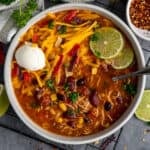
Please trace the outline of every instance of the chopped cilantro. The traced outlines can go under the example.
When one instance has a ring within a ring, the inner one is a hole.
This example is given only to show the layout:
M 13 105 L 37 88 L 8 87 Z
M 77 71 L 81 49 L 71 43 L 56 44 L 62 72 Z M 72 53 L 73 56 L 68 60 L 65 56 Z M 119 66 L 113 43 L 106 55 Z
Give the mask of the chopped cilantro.
M 65 83 L 64 88 L 65 91 L 67 92 L 69 90 L 69 86 L 68 83 Z
M 48 86 L 51 90 L 55 90 L 54 85 L 54 81 L 50 79 L 46 81 L 46 82 L 47 88 Z
M 79 94 L 78 92 L 72 92 L 68 94 L 70 95 L 69 96 L 70 100 L 74 103 L 78 100 Z
M 53 29 L 54 27 L 54 21 L 52 19 L 50 22 L 49 20 L 48 27 L 48 28 Z
M 66 113 L 68 117 L 75 117 L 76 116 L 76 112 L 71 108 L 68 108 L 67 112 Z
M 127 84 L 126 83 L 123 87 L 126 92 L 131 95 L 135 95 L 137 91 L 137 90 L 136 86 L 131 83 Z
M 98 41 L 99 39 L 99 34 L 100 33 L 96 32 L 91 36 L 91 40 L 94 41 Z
M 75 113 L 73 109 L 69 108 L 68 107 L 67 114 L 69 115 L 73 115 Z
M 59 31 L 58 29 L 59 34 L 63 34 L 66 33 L 67 27 L 65 25 L 61 25 L 63 26 L 60 26 Z
M 16 24 L 18 28 L 19 27 L 20 28 L 26 25 L 26 23 L 30 20 L 28 19 L 32 18 L 33 13 L 34 13 L 38 6 L 36 0 L 29 0 L 26 6 L 22 9 L 21 5 L 20 8 L 21 9 L 18 9 L 14 10 L 11 16 Z

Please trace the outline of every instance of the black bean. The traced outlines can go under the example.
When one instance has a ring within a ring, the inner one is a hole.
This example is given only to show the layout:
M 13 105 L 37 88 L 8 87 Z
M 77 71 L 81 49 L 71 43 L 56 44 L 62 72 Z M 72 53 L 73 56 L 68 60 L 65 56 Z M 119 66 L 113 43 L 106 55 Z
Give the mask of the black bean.
M 90 97 L 90 101 L 93 106 L 97 107 L 98 106 L 100 102 L 97 91 L 95 90 L 94 89 L 91 93 Z
M 57 99 L 63 101 L 65 100 L 65 96 L 63 94 L 57 93 Z
M 107 111 L 109 111 L 112 107 L 111 103 L 107 101 L 106 101 L 104 105 L 104 109 Z
M 81 86 L 85 85 L 85 81 L 86 82 L 85 78 L 80 78 L 79 80 L 78 78 L 77 85 L 77 86 Z
M 70 121 L 67 123 L 70 127 L 75 128 L 76 126 L 74 121 Z
M 85 119 L 84 117 L 84 122 L 88 124 L 92 122 L 91 121 L 87 116 Z

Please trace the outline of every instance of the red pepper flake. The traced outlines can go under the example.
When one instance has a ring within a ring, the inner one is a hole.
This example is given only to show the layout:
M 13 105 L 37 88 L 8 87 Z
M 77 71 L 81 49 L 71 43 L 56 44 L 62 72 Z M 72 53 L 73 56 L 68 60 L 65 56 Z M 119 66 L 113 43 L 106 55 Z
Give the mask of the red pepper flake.
M 68 71 L 72 72 L 71 71 L 73 70 L 74 66 L 78 64 L 79 62 L 79 58 L 76 53 L 72 58 L 70 62 L 70 67 L 69 65 Z
M 77 10 L 72 10 L 68 11 L 64 18 L 64 21 L 67 23 L 71 23 L 71 22 L 76 16 L 78 12 Z
M 149 31 L 150 29 L 150 1 L 148 0 L 133 0 L 132 4 L 131 2 L 130 11 L 130 17 L 133 24 L 138 28 L 144 29 Z
M 79 50 L 80 46 L 79 44 L 75 44 L 73 47 L 68 53 L 69 56 L 75 56 L 76 55 L 78 50 Z
M 12 71 L 11 75 L 12 73 L 12 77 L 15 77 L 19 75 L 19 67 L 15 62 L 13 65 Z
M 31 75 L 27 72 L 23 72 L 23 81 L 28 82 L 32 81 L 31 80 Z
M 53 73 L 54 74 L 56 74 L 59 70 L 61 66 L 63 59 L 63 55 L 60 55 L 60 57 L 57 63 L 54 68 Z
M 39 39 L 39 37 L 35 32 L 32 38 L 32 42 L 34 43 L 37 43 Z
M 42 21 L 38 22 L 39 27 L 43 27 L 47 25 L 48 25 L 49 21 L 50 20 L 44 19 Z

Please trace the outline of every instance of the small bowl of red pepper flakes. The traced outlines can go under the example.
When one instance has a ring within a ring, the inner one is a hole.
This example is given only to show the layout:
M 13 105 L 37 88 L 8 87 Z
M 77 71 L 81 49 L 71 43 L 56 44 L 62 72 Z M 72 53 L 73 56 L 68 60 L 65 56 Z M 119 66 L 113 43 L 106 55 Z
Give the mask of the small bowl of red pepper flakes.
M 150 0 L 129 0 L 127 6 L 126 11 L 126 15 L 128 24 L 135 34 L 139 37 L 145 40 L 146 40 L 150 41 Z

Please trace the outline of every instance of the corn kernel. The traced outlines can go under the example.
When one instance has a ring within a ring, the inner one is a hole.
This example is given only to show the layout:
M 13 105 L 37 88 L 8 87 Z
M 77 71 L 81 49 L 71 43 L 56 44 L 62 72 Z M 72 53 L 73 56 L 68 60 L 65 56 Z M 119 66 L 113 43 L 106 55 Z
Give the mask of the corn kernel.
M 62 123 L 63 121 L 64 120 L 60 117 L 55 120 L 59 123 Z
M 67 108 L 65 104 L 63 103 L 59 103 L 59 106 L 61 110 L 65 112 L 66 110 L 67 112 Z
M 95 68 L 92 68 L 92 75 L 98 74 L 97 73 L 97 68 L 93 67 Z
M 51 100 L 54 101 L 58 100 L 57 99 L 57 98 L 56 94 L 52 94 L 51 96 Z
M 79 124 L 83 124 L 84 121 L 83 118 L 79 118 L 78 122 Z
M 56 115 L 56 113 L 54 109 L 52 108 L 50 108 L 50 112 L 52 115 Z
M 50 13 L 47 14 L 50 19 L 55 19 L 56 17 L 54 14 Z
M 78 121 L 77 127 L 80 128 L 84 127 L 83 126 L 83 123 L 84 121 L 82 117 L 80 117 Z

